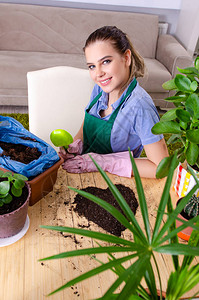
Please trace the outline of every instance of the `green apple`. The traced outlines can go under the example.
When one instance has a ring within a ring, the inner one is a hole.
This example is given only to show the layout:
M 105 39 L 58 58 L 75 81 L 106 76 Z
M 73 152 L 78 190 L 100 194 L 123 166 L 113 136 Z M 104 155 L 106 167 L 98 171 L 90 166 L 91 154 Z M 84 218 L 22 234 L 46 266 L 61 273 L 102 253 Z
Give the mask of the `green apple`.
M 57 147 L 63 147 L 68 148 L 68 145 L 72 143 L 73 142 L 73 138 L 70 133 L 65 130 L 61 129 L 57 129 L 53 131 L 52 131 L 50 135 L 50 139 L 53 144 Z

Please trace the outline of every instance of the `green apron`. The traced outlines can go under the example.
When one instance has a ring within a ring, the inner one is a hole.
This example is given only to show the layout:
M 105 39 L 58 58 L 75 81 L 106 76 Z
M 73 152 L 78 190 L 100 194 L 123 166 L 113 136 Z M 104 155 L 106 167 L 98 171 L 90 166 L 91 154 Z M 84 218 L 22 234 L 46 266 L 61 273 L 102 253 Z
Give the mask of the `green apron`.
M 118 107 L 116 108 L 110 117 L 108 121 L 101 119 L 98 118 L 89 114 L 89 111 L 92 107 L 98 100 L 101 97 L 102 93 L 101 91 L 94 99 L 91 103 L 88 108 L 85 112 L 85 116 L 83 130 L 83 136 L 84 146 L 83 153 L 87 153 L 92 152 L 102 154 L 112 153 L 113 152 L 110 139 L 111 139 L 111 133 L 113 125 L 118 113 L 120 108 L 122 104 L 125 100 L 128 97 L 135 87 L 137 83 L 136 79 L 134 79 L 129 86 L 125 96 L 122 100 Z

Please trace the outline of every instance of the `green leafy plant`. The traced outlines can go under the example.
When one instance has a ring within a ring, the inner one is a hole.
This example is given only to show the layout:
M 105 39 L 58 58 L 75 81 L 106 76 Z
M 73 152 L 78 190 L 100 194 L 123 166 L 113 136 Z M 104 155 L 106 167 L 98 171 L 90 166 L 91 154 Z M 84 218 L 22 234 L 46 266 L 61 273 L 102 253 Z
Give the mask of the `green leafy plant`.
M 22 193 L 22 190 L 25 185 L 25 181 L 29 180 L 28 179 L 28 178 L 20 174 L 12 174 L 12 172 L 5 172 L 1 170 L 0 171 L 0 179 L 1 177 L 0 186 L 0 207 L 4 205 L 4 204 L 8 204 L 13 200 L 13 196 L 18 197 L 20 197 Z
M 196 190 L 199 186 L 199 182 L 196 177 L 196 184 L 189 193 L 185 196 L 177 207 L 173 209 L 170 196 L 170 188 L 177 159 L 175 154 L 172 160 L 168 175 L 161 198 L 157 211 L 155 225 L 152 231 L 150 225 L 147 204 L 142 184 L 134 159 L 129 151 L 135 178 L 143 224 L 143 229 L 139 224 L 133 213 L 125 200 L 107 175 L 93 159 L 93 161 L 101 174 L 118 203 L 122 209 L 124 215 L 105 201 L 84 191 L 68 187 L 76 192 L 101 206 L 112 215 L 132 233 L 134 239 L 130 240 L 112 235 L 88 230 L 68 227 L 56 226 L 40 226 L 43 228 L 80 235 L 107 242 L 107 246 L 101 246 L 97 241 L 97 247 L 83 249 L 79 249 L 62 253 L 42 259 L 40 261 L 66 258 L 85 255 L 92 255 L 96 256 L 101 253 L 106 253 L 109 258 L 109 262 L 102 262 L 95 258 L 99 262 L 99 266 L 71 280 L 51 293 L 50 295 L 55 293 L 102 272 L 110 269 L 118 275 L 115 281 L 100 299 L 106 300 L 117 299 L 133 300 L 138 299 L 140 294 L 145 299 L 158 299 L 155 273 L 158 273 L 158 284 L 162 293 L 162 283 L 160 271 L 155 253 L 163 253 L 172 256 L 173 268 L 168 282 L 166 294 L 166 299 L 172 300 L 176 300 L 199 283 L 199 264 L 191 267 L 191 263 L 195 256 L 199 256 L 199 225 L 195 222 L 199 221 L 199 215 L 188 221 L 184 221 L 180 227 L 176 229 L 175 222 L 178 214 L 183 208 L 190 197 Z M 188 226 L 193 227 L 194 238 L 190 239 L 189 244 L 181 244 L 178 242 L 177 233 Z M 148 288 L 149 294 L 145 289 L 141 283 L 143 277 Z M 115 291 L 122 283 L 124 284 L 119 294 Z M 115 258 L 114 253 L 121 253 L 123 256 Z M 131 266 L 124 267 L 123 263 L 129 261 Z M 166 213 L 167 219 L 163 224 L 162 220 Z M 179 259 L 179 255 L 183 256 L 182 264 Z M 163 296 L 160 292 L 160 300 Z M 179 288 L 175 288 L 179 283 Z
M 163 88 L 167 90 L 171 90 L 175 91 L 175 95 L 164 100 L 172 102 L 176 107 L 168 111 L 163 115 L 158 123 L 153 126 L 152 133 L 157 134 L 172 134 L 167 142 L 167 144 L 173 144 L 178 143 L 178 147 L 177 152 L 178 162 L 182 162 L 187 161 L 189 165 L 199 167 L 199 86 L 198 88 L 199 80 L 199 57 L 197 57 L 194 62 L 194 67 L 191 67 L 183 69 L 177 68 L 181 74 L 177 74 L 174 79 L 168 81 L 163 84 Z M 167 176 L 170 165 L 173 155 L 162 160 L 157 169 L 156 177 L 161 178 Z

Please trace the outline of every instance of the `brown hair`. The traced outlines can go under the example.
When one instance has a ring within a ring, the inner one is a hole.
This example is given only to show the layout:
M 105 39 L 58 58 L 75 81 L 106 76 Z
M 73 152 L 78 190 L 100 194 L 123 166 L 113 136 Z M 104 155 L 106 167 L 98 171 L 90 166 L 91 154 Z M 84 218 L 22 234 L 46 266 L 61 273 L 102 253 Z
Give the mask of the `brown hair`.
M 87 39 L 85 45 L 83 49 L 85 51 L 86 47 L 87 47 L 91 44 L 97 41 L 104 41 L 109 40 L 112 44 L 116 51 L 122 55 L 129 49 L 131 52 L 131 57 L 130 74 L 128 82 L 126 83 L 124 88 L 128 87 L 127 86 L 134 77 L 143 77 L 145 69 L 144 60 L 140 54 L 136 51 L 128 37 L 126 33 L 119 29 L 115 26 L 105 26 L 98 29 L 92 33 L 90 35 Z

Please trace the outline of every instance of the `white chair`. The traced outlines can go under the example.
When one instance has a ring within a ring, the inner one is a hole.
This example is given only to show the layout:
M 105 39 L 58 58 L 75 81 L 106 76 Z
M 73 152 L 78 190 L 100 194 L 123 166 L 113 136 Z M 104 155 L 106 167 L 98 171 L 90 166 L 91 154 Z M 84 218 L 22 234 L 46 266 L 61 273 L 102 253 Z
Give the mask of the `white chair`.
M 94 84 L 90 77 L 88 70 L 64 66 L 58 66 L 27 73 L 28 91 L 29 122 L 29 130 L 31 132 L 51 145 L 58 151 L 58 148 L 53 146 L 50 140 L 50 133 L 56 129 L 64 129 L 70 133 L 73 137 L 78 131 L 83 121 L 84 115 L 84 110 L 89 101 Z

